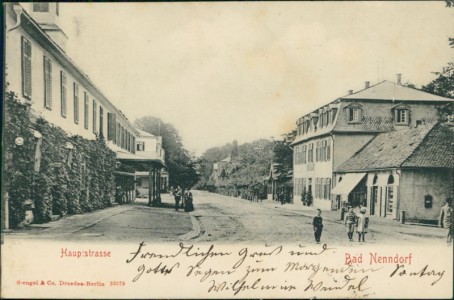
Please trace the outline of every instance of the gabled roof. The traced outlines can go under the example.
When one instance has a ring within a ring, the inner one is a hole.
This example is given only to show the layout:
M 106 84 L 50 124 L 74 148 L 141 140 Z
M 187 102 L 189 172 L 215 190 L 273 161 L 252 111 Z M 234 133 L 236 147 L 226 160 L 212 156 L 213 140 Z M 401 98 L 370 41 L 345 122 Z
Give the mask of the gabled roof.
M 416 89 L 400 85 L 390 81 L 385 80 L 379 83 L 357 92 L 350 95 L 344 96 L 339 98 L 346 99 L 381 100 L 404 101 L 453 101 L 453 99 L 443 97 L 435 95 Z
M 139 132 L 139 136 L 142 137 L 156 137 L 156 136 L 148 132 L 138 129 L 136 130 Z
M 427 125 L 421 125 L 415 128 L 408 129 L 379 134 L 349 159 L 337 168 L 335 172 L 351 172 L 366 171 L 391 168 L 412 167 L 427 167 L 450 168 L 454 168 L 454 155 L 452 142 L 454 141 L 454 128 L 443 124 L 432 123 Z

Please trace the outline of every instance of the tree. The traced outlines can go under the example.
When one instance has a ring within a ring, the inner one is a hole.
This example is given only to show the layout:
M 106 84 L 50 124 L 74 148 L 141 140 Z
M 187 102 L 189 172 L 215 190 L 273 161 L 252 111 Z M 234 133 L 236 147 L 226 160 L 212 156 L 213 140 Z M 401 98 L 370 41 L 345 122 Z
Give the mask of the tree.
M 198 176 L 195 167 L 195 163 L 188 150 L 185 149 L 178 131 L 172 124 L 163 122 L 160 118 L 149 116 L 145 116 L 135 121 L 135 125 L 142 130 L 158 136 L 162 136 L 162 146 L 166 153 L 165 158 L 166 167 L 169 173 L 169 184 L 172 186 L 192 187 L 198 180 Z
M 442 72 L 431 72 L 437 76 L 433 81 L 426 85 L 422 87 L 422 90 L 434 94 L 441 96 L 450 98 L 454 98 L 454 62 L 449 62 L 447 66 L 442 68 Z

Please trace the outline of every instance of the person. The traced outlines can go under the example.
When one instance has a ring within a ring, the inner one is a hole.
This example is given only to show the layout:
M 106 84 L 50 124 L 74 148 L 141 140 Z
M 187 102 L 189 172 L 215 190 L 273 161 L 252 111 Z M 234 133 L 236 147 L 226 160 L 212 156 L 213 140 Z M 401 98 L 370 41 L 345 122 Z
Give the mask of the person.
M 192 194 L 190 190 L 190 188 L 187 188 L 184 195 L 185 207 L 185 211 L 188 212 L 192 211 L 194 210 L 193 203 L 193 198 Z
M 360 209 L 360 213 L 357 219 L 357 225 L 358 241 L 361 242 L 365 242 L 365 234 L 367 233 L 368 221 L 368 217 L 365 216 L 366 210 L 365 206 Z
M 356 215 L 353 211 L 353 207 L 349 207 L 348 210 L 348 212 L 345 217 L 345 225 L 347 228 L 347 230 L 349 241 L 352 241 L 353 237 L 354 229 L 356 222 Z
M 179 203 L 181 199 L 181 190 L 180 185 L 179 187 L 178 185 L 176 189 L 174 189 L 173 193 L 175 201 L 175 210 L 178 211 L 179 209 Z
M 317 216 L 316 216 L 313 218 L 313 222 L 314 236 L 317 244 L 319 244 L 323 228 L 323 219 L 321 216 L 321 210 L 319 209 L 317 209 Z
M 446 241 L 449 247 L 451 245 L 452 239 L 453 219 L 453 217 L 452 198 L 447 198 L 446 201 L 445 205 L 441 208 L 439 219 L 439 227 L 447 229 L 447 232 Z

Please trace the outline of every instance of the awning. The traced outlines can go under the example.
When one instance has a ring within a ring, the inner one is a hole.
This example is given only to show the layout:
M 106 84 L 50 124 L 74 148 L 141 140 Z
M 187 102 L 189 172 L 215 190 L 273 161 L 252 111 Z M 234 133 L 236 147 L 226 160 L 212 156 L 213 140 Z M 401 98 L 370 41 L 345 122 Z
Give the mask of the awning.
M 367 173 L 348 173 L 343 176 L 342 177 L 342 181 L 337 184 L 331 191 L 332 194 L 338 195 L 342 195 L 349 194 L 358 184 L 364 177 Z

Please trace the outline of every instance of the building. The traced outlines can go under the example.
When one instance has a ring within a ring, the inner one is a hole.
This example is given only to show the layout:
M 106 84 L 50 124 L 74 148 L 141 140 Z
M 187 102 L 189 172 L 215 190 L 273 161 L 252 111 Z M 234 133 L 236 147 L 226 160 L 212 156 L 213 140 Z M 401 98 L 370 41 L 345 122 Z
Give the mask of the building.
M 401 85 L 401 78 L 399 74 L 397 82 L 385 81 L 372 85 L 366 81 L 364 89 L 354 93 L 351 89 L 347 94 L 303 116 L 297 120 L 297 134 L 293 143 L 294 153 L 293 170 L 295 203 L 303 203 L 299 199 L 305 194 L 310 193 L 313 198 L 313 206 L 325 209 L 340 209 L 340 203 L 331 195 L 334 179 L 334 171 L 342 164 L 368 143 L 378 134 L 386 132 L 403 130 L 415 127 L 419 124 L 435 122 L 438 118 L 439 112 L 453 104 L 453 99 L 437 96 L 412 88 Z
M 150 157 L 136 155 L 136 144 L 139 132 L 124 115 L 71 59 L 65 51 L 68 38 L 60 27 L 59 20 L 60 15 L 59 3 L 35 2 L 18 4 L 13 2 L 4 4 L 5 18 L 5 80 L 8 85 L 8 90 L 17 93 L 21 102 L 28 106 L 34 116 L 43 118 L 49 122 L 61 127 L 68 135 L 73 136 L 77 135 L 90 140 L 94 140 L 98 137 L 104 137 L 109 148 L 117 153 L 118 169 L 116 176 L 119 185 L 128 180 L 127 187 L 121 193 L 117 193 L 120 202 L 134 200 L 134 189 L 130 182 L 130 178 L 134 176 L 134 171 L 153 171 L 160 170 L 163 166 L 163 154 Z M 161 153 L 162 148 L 155 151 Z
M 454 124 L 445 123 L 441 124 L 431 123 L 399 131 L 394 131 L 377 135 L 359 151 L 336 169 L 334 178 L 335 186 L 332 191 L 338 200 L 353 204 L 360 204 L 366 207 L 370 215 L 399 219 L 401 211 L 405 211 L 406 219 L 436 221 L 439 215 L 440 209 L 444 204 L 446 198 L 453 196 L 454 186 Z

